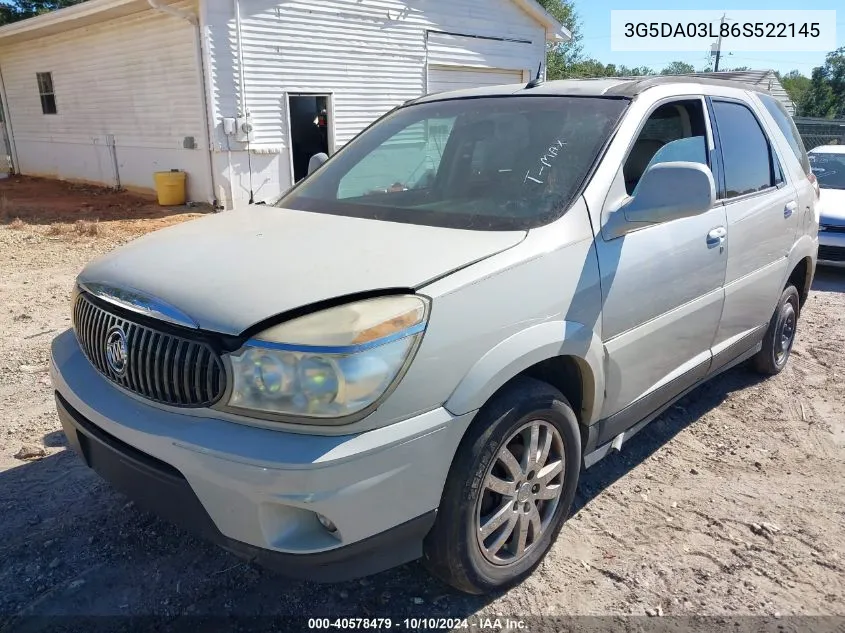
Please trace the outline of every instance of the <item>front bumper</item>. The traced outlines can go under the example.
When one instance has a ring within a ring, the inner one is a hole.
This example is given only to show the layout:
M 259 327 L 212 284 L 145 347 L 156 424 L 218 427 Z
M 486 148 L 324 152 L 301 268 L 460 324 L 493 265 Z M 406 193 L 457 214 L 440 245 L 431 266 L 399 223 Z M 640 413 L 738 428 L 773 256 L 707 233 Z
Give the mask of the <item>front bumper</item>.
M 71 330 L 53 341 L 51 370 L 59 414 L 70 443 L 87 464 L 142 506 L 228 549 L 290 575 L 324 581 L 341 580 L 373 573 L 420 557 L 422 540 L 432 524 L 452 458 L 473 414 L 455 417 L 440 407 L 382 429 L 346 436 L 315 436 L 272 430 L 196 415 L 197 411 L 164 409 L 123 392 L 98 373 L 82 353 Z M 317 519 L 318 512 L 338 526 L 335 533 L 328 532 Z
M 826 230 L 820 230 L 818 235 L 819 239 L 819 244 L 818 263 L 824 265 L 845 267 L 845 232 Z

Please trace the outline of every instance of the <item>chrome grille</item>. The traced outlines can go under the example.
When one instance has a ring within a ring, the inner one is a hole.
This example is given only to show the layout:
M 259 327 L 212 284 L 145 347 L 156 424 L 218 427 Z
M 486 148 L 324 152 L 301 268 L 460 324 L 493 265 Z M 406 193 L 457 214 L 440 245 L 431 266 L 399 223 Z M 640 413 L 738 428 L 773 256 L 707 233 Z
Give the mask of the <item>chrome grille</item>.
M 101 308 L 80 293 L 73 308 L 73 323 L 77 338 L 84 353 L 97 370 L 112 381 L 126 389 L 156 402 L 183 407 L 202 407 L 215 403 L 225 392 L 225 371 L 221 359 L 209 344 L 160 331 L 123 318 Z M 125 370 L 120 376 L 109 364 L 107 345 L 108 334 L 114 326 L 120 326 L 125 334 L 126 348 Z

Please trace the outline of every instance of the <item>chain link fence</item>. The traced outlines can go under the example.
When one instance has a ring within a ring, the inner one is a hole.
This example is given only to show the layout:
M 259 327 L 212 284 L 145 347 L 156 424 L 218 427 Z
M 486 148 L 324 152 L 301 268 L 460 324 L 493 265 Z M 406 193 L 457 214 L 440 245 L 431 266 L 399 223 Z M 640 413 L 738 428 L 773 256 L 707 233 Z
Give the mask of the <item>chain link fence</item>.
M 834 144 L 845 145 L 845 119 L 826 119 L 802 117 L 795 117 L 794 120 L 807 150 L 810 150 L 821 145 L 827 145 Z

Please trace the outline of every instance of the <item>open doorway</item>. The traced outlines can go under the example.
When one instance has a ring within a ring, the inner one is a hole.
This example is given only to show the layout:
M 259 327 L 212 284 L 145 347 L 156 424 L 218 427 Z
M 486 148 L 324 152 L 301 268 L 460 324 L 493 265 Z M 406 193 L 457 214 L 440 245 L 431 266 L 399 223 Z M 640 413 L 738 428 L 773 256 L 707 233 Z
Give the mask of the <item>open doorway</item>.
M 307 175 L 309 162 L 312 156 L 319 153 L 330 154 L 330 133 L 331 129 L 329 95 L 299 94 L 289 94 L 288 99 L 292 161 L 294 181 L 296 183 Z

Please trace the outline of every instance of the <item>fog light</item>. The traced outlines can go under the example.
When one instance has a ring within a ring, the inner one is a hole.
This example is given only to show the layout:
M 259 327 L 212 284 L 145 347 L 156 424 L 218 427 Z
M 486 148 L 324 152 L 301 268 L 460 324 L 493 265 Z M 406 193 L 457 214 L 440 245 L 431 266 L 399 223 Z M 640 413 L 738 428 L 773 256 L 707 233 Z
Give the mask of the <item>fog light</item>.
M 317 513 L 317 517 L 322 526 L 328 531 L 333 533 L 337 531 L 335 524 L 322 514 Z

